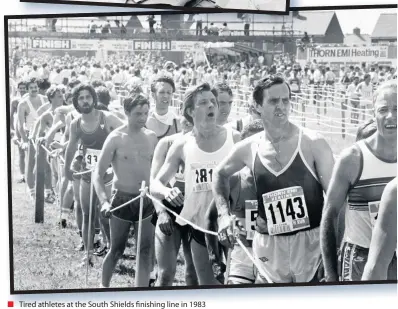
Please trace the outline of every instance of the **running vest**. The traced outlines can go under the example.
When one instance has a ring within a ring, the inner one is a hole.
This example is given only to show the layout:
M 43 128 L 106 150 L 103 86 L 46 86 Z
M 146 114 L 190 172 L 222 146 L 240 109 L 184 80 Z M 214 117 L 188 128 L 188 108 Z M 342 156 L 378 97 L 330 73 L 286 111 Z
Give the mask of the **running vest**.
M 372 101 L 373 87 L 371 83 L 368 84 L 370 85 L 366 85 L 365 83 L 363 83 L 360 92 L 361 96 L 361 100 L 368 101 L 370 101 L 367 103 L 371 103 Z
M 32 103 L 29 97 L 28 98 L 27 96 L 25 101 L 29 107 L 30 110 L 29 113 L 26 113 L 25 118 L 25 122 L 24 126 L 25 130 L 30 131 L 32 131 L 35 122 L 38 118 L 39 116 L 37 111 L 40 107 L 44 105 L 44 103 L 45 103 L 43 98 L 40 94 L 39 96 L 41 103 L 41 105 L 36 109 L 34 108 Z
M 292 92 L 296 93 L 300 92 L 300 80 L 297 78 L 291 78 L 289 82 L 290 88 Z
M 363 140 L 356 143 L 356 147 L 360 150 L 361 156 L 361 169 L 359 178 L 349 191 L 348 196 L 348 203 L 345 218 L 345 229 L 344 240 L 364 248 L 369 248 L 372 234 L 372 229 L 377 218 L 378 210 L 382 194 L 388 182 L 397 176 L 397 165 L 396 161 L 392 162 L 385 161 L 377 157 L 370 149 L 366 141 Z
M 247 232 L 247 239 L 252 240 L 254 235 L 256 224 L 256 220 L 258 213 L 258 204 L 254 181 L 251 171 L 249 168 L 246 167 L 236 174 L 238 178 L 238 185 L 237 192 L 231 192 L 231 212 L 238 217 L 245 228 Z
M 83 163 L 83 169 L 91 169 L 95 166 L 98 161 L 99 155 L 106 139 L 109 134 L 106 127 L 105 119 L 105 115 L 99 110 L 100 116 L 100 120 L 98 124 L 96 129 L 92 132 L 86 132 L 81 125 L 81 118 L 78 119 L 77 124 L 77 135 L 79 139 L 83 149 L 83 154 L 84 158 Z
M 275 172 L 265 165 L 258 153 L 258 148 L 259 144 L 254 143 L 252 147 L 254 160 L 252 168 L 256 186 L 258 205 L 257 231 L 265 235 L 264 228 L 266 222 L 269 235 L 277 235 L 281 234 L 288 235 L 296 234 L 298 232 L 313 229 L 320 226 L 321 217 L 324 204 L 323 189 L 317 177 L 307 163 L 301 150 L 301 142 L 303 133 L 303 129 L 300 128 L 298 143 L 297 147 L 288 164 L 279 172 Z
M 187 140 L 184 151 L 185 153 L 185 169 L 184 173 L 185 183 L 185 188 L 184 205 L 181 216 L 190 221 L 203 228 L 205 228 L 205 214 L 213 198 L 212 190 L 213 172 L 216 167 L 230 152 L 234 145 L 233 136 L 233 130 L 227 127 L 227 136 L 223 146 L 219 150 L 209 153 L 210 152 L 205 152 L 198 147 L 194 135 L 186 136 Z M 177 223 L 181 225 L 187 225 L 184 221 L 177 219 Z
M 170 136 L 175 134 L 178 133 L 177 119 L 174 118 L 173 121 L 173 125 L 169 125 L 166 131 L 163 135 L 159 136 L 157 136 L 158 140 L 159 140 L 167 136 Z M 150 118 L 152 118 L 156 121 L 161 122 L 153 115 L 151 115 Z M 144 127 L 147 128 L 147 125 Z

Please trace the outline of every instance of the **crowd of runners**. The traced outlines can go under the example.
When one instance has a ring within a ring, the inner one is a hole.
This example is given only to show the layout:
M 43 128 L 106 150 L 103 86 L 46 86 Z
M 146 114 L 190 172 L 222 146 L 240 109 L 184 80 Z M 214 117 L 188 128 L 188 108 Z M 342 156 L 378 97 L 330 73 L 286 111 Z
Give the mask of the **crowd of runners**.
M 176 273 L 177 257 L 182 245 L 185 264 L 185 285 L 201 285 L 376 280 L 397 279 L 396 249 L 397 239 L 396 203 L 397 143 L 397 86 L 395 69 L 370 65 L 344 68 L 337 78 L 330 68 L 311 63 L 302 68 L 288 57 L 281 57 L 267 68 L 257 56 L 233 65 L 226 60 L 213 64 L 187 61 L 179 65 L 172 62 L 143 55 L 101 63 L 90 58 L 62 57 L 23 59 L 13 55 L 10 76 L 10 114 L 11 138 L 16 147 L 20 174 L 16 181 L 27 185 L 31 199 L 35 200 L 35 159 L 39 146 L 46 150 L 47 157 L 44 183 L 46 203 L 59 203 L 63 213 L 59 226 L 65 227 L 71 211 L 75 211 L 83 265 L 99 262 L 93 256 L 103 256 L 101 287 L 109 287 L 117 263 L 133 230 L 137 249 L 136 286 L 171 286 Z M 342 93 L 353 110 L 372 110 L 372 118 L 365 121 L 354 112 L 351 121 L 358 126 L 357 141 L 339 154 L 334 154 L 326 139 L 318 132 L 295 124 L 289 119 L 294 97 L 309 87 L 335 90 L 329 93 Z M 247 111 L 237 119 L 231 119 L 231 110 L 238 107 Z

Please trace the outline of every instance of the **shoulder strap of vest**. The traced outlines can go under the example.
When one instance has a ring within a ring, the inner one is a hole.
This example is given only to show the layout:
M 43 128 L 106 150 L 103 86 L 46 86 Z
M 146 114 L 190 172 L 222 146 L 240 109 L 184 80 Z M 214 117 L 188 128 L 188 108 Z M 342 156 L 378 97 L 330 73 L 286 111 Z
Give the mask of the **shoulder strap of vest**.
M 178 133 L 179 133 L 177 123 L 177 119 L 175 118 L 174 117 L 173 122 L 175 128 L 175 132 Z
M 237 129 L 240 133 L 242 131 L 243 127 L 243 123 L 242 119 L 238 119 L 237 122 Z

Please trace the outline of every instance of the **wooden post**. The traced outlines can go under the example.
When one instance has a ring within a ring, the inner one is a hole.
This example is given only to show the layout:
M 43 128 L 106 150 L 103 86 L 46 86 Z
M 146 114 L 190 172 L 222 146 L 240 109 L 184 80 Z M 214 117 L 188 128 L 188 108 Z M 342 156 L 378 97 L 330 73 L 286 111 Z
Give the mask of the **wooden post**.
M 139 277 L 140 270 L 141 248 L 141 242 L 142 222 L 143 210 L 144 202 L 144 198 L 141 196 L 140 200 L 139 217 L 138 225 L 137 242 L 136 246 L 137 250 L 136 264 L 135 283 L 135 287 L 138 287 L 139 285 L 140 278 Z M 145 188 L 146 182 L 142 180 L 141 191 L 141 195 Z
M 44 223 L 44 191 L 45 173 L 46 157 L 46 153 L 42 147 L 40 143 L 37 143 L 36 160 L 36 170 L 35 193 L 35 223 Z

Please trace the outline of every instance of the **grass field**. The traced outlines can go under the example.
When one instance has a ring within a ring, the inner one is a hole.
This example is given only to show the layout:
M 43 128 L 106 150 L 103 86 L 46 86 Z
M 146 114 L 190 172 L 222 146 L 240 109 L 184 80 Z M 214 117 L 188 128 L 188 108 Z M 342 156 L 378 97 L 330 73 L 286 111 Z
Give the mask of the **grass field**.
M 34 204 L 28 199 L 25 184 L 17 184 L 13 178 L 12 183 L 12 206 L 13 214 L 12 219 L 14 266 L 14 284 L 15 290 L 35 290 L 72 289 L 85 288 L 85 268 L 80 265 L 85 253 L 74 251 L 80 242 L 74 222 L 74 216 L 71 214 L 67 229 L 61 229 L 57 224 L 59 217 L 59 208 L 55 205 L 45 204 L 45 224 L 34 224 Z M 337 155 L 345 148 L 353 144 L 355 137 L 347 136 L 343 139 L 338 125 L 334 124 L 334 120 L 341 120 L 341 111 L 334 109 L 327 110 L 326 117 L 331 117 L 329 121 L 322 119 L 318 124 L 316 115 L 317 111 L 316 106 L 308 103 L 306 110 L 306 127 L 327 133 L 322 133 L 329 143 L 333 151 Z M 134 244 L 130 239 L 124 257 L 119 261 L 111 282 L 111 287 L 134 287 L 134 269 L 135 265 Z M 102 258 L 95 257 L 94 268 L 90 268 L 88 288 L 98 288 L 100 283 Z M 173 285 L 184 285 L 183 259 L 180 251 L 178 259 L 177 273 Z M 12 164 L 13 175 L 18 175 L 17 165 L 13 159 Z M 233 111 L 232 118 L 242 117 L 244 113 Z M 301 116 L 299 113 L 291 113 L 296 123 Z M 352 128 L 347 131 L 352 134 L 356 133 L 356 128 Z M 327 124 L 338 127 L 332 129 Z M 346 116 L 348 120 L 349 113 Z
M 54 204 L 45 204 L 44 224 L 34 224 L 34 204 L 28 199 L 25 184 L 17 184 L 13 178 L 12 183 L 12 215 L 14 286 L 15 290 L 42 290 L 86 288 L 85 281 L 86 266 L 81 266 L 81 261 L 85 253 L 74 251 L 79 243 L 79 238 L 72 214 L 67 228 L 62 229 L 56 224 L 59 217 L 59 208 Z M 128 242 L 124 257 L 119 261 L 111 282 L 111 287 L 134 287 L 135 252 L 132 237 Z M 90 268 L 88 284 L 87 288 L 98 288 L 101 281 L 101 268 L 103 257 L 95 257 L 94 267 Z M 174 285 L 184 285 L 183 256 L 179 253 L 177 271 Z M 17 164 L 13 165 L 14 175 L 18 175 Z

